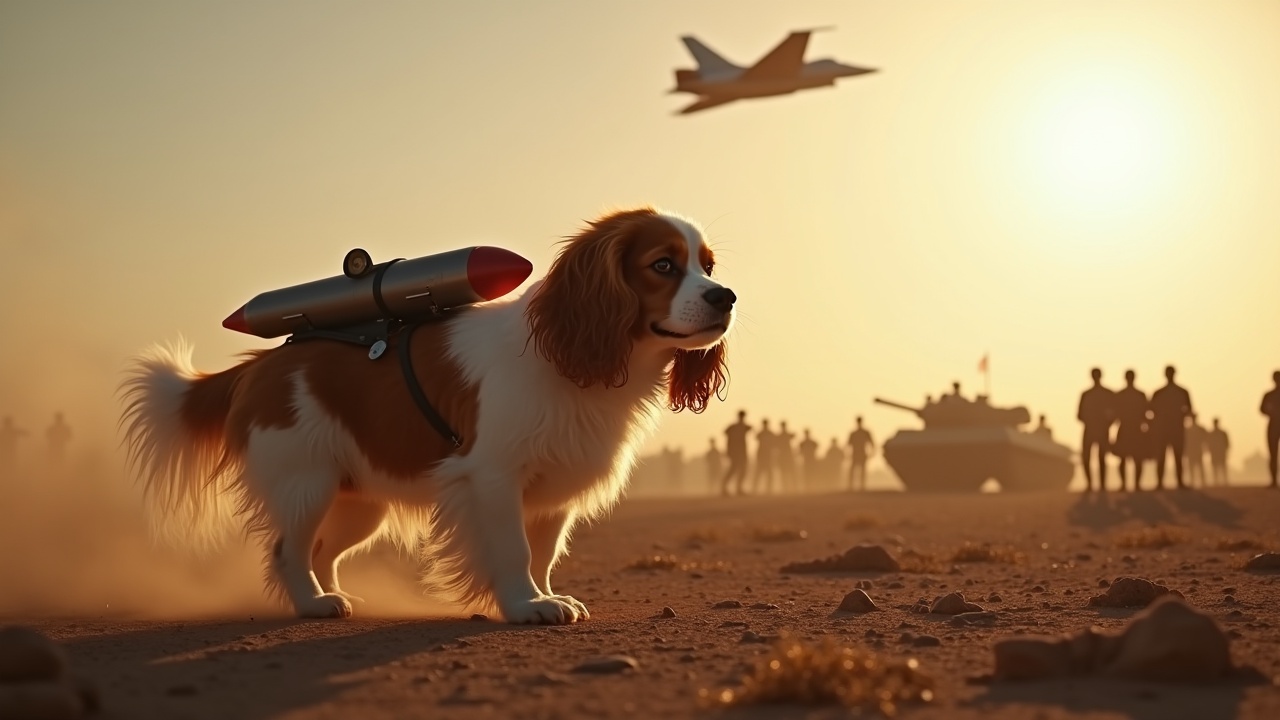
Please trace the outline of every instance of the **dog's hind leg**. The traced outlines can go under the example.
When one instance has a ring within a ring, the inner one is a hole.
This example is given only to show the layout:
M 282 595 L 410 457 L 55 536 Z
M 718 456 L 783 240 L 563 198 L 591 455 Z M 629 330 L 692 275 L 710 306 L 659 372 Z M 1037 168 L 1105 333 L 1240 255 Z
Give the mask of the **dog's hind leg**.
M 385 503 L 368 500 L 346 493 L 340 493 L 329 509 L 317 533 L 312 553 L 312 563 L 317 581 L 324 592 L 339 595 L 361 603 L 361 598 L 348 594 L 341 589 L 338 578 L 338 569 L 343 560 L 356 552 L 370 540 L 380 530 L 389 510 Z
M 352 613 L 351 604 L 344 596 L 324 591 L 313 572 L 313 552 L 318 531 L 336 495 L 337 481 L 329 483 L 324 479 L 311 476 L 296 476 L 286 479 L 282 483 L 310 485 L 310 492 L 297 494 L 292 505 L 280 508 L 272 513 L 279 535 L 274 545 L 271 560 L 271 568 L 277 581 L 292 602 L 299 617 L 308 618 L 349 617 Z
M 243 483 L 257 509 L 253 524 L 275 538 L 268 564 L 268 583 L 288 597 L 299 617 L 349 617 L 352 612 L 351 603 L 341 595 L 324 592 L 312 571 L 312 559 L 317 533 L 337 495 L 343 474 L 336 465 L 310 452 L 306 436 L 291 429 L 282 431 L 256 431 L 250 439 Z

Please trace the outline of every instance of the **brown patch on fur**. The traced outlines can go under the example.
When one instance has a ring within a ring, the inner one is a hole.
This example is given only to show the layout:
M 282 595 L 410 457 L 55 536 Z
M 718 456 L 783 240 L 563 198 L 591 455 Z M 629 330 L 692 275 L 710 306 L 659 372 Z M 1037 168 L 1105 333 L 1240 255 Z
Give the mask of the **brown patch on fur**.
M 308 390 L 327 414 L 336 419 L 355 441 L 373 468 L 390 475 L 409 478 L 425 471 L 451 454 L 466 454 L 474 443 L 477 417 L 478 387 L 461 383 L 462 369 L 445 355 L 445 342 L 448 320 L 422 325 L 413 335 L 411 352 L 416 379 L 429 401 L 450 427 L 463 438 L 463 446 L 457 450 L 429 423 L 411 397 L 397 354 L 403 334 L 393 336 L 383 357 L 369 361 L 366 347 L 320 339 L 288 344 L 259 353 L 256 358 L 225 372 L 240 373 L 226 421 L 225 435 L 229 452 L 242 455 L 252 430 L 290 428 L 298 421 L 294 408 L 295 376 L 301 371 Z M 354 478 L 345 477 L 338 488 L 342 492 L 359 492 Z
M 700 266 L 710 275 L 714 268 L 715 262 L 714 254 L 704 241 L 699 248 L 699 256 Z
M 478 413 L 478 386 L 462 383 L 463 369 L 446 355 L 447 320 L 422 325 L 412 336 L 411 354 L 416 379 L 434 409 L 464 442 L 458 450 L 428 422 L 411 395 L 397 354 L 404 334 L 393 335 L 382 359 L 369 361 L 366 348 L 327 341 L 308 341 L 291 346 L 304 357 L 307 385 L 321 406 L 345 427 L 375 469 L 391 475 L 408 478 L 426 471 L 450 455 L 466 455 L 474 444 Z
M 240 369 L 244 371 L 236 385 L 232 402 L 225 417 L 224 431 L 228 450 L 241 455 L 247 444 L 250 432 L 254 429 L 285 429 L 293 426 L 298 419 L 292 406 L 293 384 L 276 378 L 286 378 L 299 369 L 296 363 L 286 368 L 278 349 L 254 351 L 249 359 L 232 370 Z
M 682 276 L 678 272 L 665 275 L 655 272 L 650 265 L 665 255 L 680 269 L 687 261 L 687 245 L 679 230 L 649 207 L 608 214 L 567 240 L 526 312 L 531 324 L 534 350 L 554 364 L 559 374 L 584 388 L 600 383 L 607 388 L 625 385 L 628 377 L 627 367 L 633 340 L 647 332 L 649 323 L 666 317 Z
M 246 354 L 241 362 L 225 370 L 215 373 L 200 373 L 193 379 L 183 396 L 180 408 L 179 421 L 188 434 L 200 441 L 221 441 L 227 428 L 227 421 L 235 404 L 236 397 L 244 383 L 247 373 L 266 351 L 253 351 Z

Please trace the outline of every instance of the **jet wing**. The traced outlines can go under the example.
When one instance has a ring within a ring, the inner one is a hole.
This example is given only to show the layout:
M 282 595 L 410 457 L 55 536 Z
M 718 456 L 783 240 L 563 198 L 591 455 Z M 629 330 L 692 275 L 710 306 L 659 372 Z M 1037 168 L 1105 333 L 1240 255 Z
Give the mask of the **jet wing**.
M 718 96 L 704 96 L 697 101 L 687 106 L 680 110 L 679 114 L 689 114 L 714 107 L 731 102 L 737 99 L 736 97 Z
M 746 70 L 739 79 L 743 81 L 790 79 L 798 76 L 804 64 L 804 57 L 812 30 L 792 33 L 783 41 L 753 66 Z

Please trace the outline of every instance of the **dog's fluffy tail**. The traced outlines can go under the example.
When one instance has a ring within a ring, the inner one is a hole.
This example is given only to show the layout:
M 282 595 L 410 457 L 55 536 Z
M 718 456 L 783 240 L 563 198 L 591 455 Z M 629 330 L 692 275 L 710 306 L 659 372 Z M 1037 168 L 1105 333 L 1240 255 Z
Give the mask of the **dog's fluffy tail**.
M 174 346 L 150 348 L 134 360 L 119 390 L 125 407 L 120 420 L 129 464 L 141 480 L 155 539 L 184 544 L 199 550 L 213 550 L 227 540 L 236 528 L 237 502 L 242 491 L 237 480 L 242 470 L 242 460 L 226 440 L 225 427 L 237 383 L 249 363 L 240 363 L 218 374 L 201 374 L 192 367 L 192 347 L 180 339 Z

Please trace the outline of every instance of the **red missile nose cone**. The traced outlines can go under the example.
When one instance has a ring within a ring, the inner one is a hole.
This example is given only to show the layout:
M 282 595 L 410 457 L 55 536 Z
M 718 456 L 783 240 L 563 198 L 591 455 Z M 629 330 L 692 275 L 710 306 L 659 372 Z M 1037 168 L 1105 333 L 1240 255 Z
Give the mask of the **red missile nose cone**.
M 515 289 L 528 278 L 533 269 L 531 262 L 517 254 L 501 248 L 485 246 L 478 246 L 469 254 L 467 262 L 467 274 L 469 283 L 478 296 L 486 300 L 492 300 L 503 296 Z
M 245 307 L 242 306 L 226 318 L 222 323 L 223 327 L 228 329 L 247 334 L 251 334 L 245 318 Z

